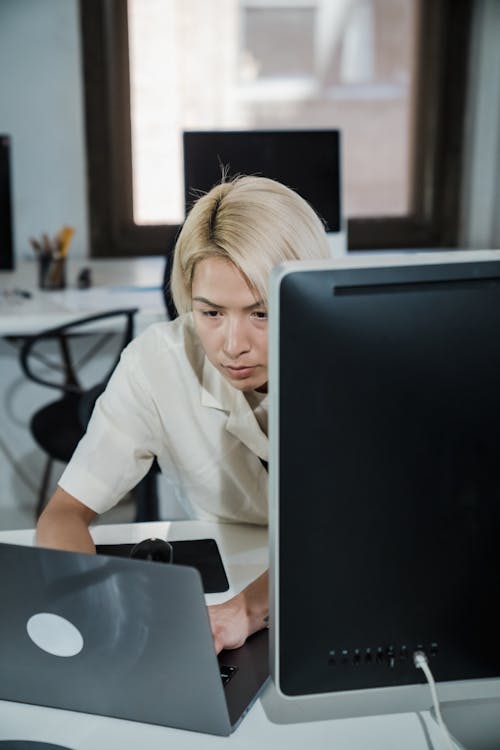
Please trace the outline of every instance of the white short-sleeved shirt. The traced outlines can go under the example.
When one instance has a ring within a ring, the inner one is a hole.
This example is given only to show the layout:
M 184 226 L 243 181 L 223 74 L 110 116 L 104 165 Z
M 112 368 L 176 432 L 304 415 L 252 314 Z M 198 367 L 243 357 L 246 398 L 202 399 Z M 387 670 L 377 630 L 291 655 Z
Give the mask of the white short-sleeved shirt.
M 87 430 L 59 482 L 61 487 L 97 513 L 102 513 L 115 505 L 147 472 L 155 456 L 189 515 L 194 518 L 267 524 L 267 473 L 260 460 L 268 461 L 268 440 L 244 394 L 231 386 L 207 359 L 195 332 L 191 313 L 170 322 L 154 324 L 132 341 L 124 351 L 105 391 L 98 400 Z

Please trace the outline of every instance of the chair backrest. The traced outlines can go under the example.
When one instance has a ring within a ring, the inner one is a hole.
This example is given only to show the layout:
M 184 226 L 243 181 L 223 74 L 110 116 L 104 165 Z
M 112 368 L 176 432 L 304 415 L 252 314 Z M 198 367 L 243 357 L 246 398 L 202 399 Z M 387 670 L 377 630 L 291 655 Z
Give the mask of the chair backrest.
M 20 364 L 25 375 L 31 380 L 41 385 L 58 390 L 65 394 L 81 395 L 85 393 L 94 392 L 98 395 L 104 388 L 119 360 L 122 351 L 132 339 L 134 334 L 134 316 L 139 308 L 127 308 L 108 311 L 78 319 L 63 325 L 51 328 L 26 338 L 20 351 Z M 113 338 L 113 355 L 107 358 L 104 366 L 93 368 L 99 372 L 93 372 L 93 383 L 84 383 L 82 379 L 82 369 L 96 360 L 97 355 L 102 355 L 105 346 L 110 344 Z M 77 341 L 79 350 L 72 345 Z M 83 348 L 84 340 L 88 345 Z
M 174 245 L 168 248 L 165 257 L 165 261 L 163 281 L 162 290 L 166 309 L 170 320 L 173 320 L 178 317 L 178 312 L 172 298 L 170 286 L 170 281 L 173 265 L 175 242 Z

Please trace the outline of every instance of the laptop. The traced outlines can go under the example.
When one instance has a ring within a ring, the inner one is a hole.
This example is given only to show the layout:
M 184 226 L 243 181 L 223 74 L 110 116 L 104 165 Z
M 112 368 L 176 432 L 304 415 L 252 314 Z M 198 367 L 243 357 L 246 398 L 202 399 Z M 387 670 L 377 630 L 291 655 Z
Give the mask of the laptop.
M 0 589 L 2 593 L 2 611 L 0 615 L 0 699 L 42 705 L 225 736 L 236 728 L 255 700 L 268 677 L 268 631 L 256 633 L 239 649 L 215 654 L 200 574 L 191 567 L 6 544 L 0 544 Z

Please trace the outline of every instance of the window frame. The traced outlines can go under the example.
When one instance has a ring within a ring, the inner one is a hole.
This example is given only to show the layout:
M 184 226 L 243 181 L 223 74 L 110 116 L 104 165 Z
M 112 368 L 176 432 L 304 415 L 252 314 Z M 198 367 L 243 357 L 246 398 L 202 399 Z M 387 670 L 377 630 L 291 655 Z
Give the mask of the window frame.
M 411 213 L 401 217 L 356 217 L 347 222 L 349 250 L 368 250 L 403 248 L 456 247 L 459 239 L 460 209 L 470 33 L 472 26 L 472 0 L 421 0 L 419 19 L 419 39 L 416 92 L 415 142 Z M 180 225 L 137 225 L 133 222 L 129 62 L 127 15 L 127 0 L 80 0 L 80 11 L 85 105 L 90 239 L 90 256 L 95 257 L 121 257 L 165 254 L 172 248 Z

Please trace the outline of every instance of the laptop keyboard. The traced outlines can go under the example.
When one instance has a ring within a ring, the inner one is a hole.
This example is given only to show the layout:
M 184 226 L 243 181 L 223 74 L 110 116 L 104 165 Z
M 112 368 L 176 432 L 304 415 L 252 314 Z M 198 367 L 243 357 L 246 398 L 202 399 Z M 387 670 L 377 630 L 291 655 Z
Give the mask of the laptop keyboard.
M 223 685 L 225 687 L 232 678 L 238 669 L 239 668 L 235 666 L 221 665 L 220 663 L 220 673 Z

